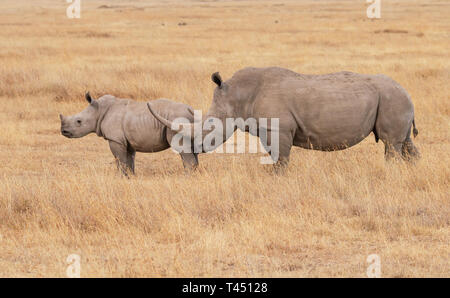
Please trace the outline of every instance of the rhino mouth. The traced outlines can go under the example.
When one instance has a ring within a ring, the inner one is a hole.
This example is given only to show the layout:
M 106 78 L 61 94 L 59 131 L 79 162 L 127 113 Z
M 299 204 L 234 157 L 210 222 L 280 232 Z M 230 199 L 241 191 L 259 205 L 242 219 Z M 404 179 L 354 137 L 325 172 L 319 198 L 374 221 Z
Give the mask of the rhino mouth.
M 73 134 L 70 132 L 66 130 L 61 130 L 61 134 L 66 137 L 71 138 L 73 137 Z

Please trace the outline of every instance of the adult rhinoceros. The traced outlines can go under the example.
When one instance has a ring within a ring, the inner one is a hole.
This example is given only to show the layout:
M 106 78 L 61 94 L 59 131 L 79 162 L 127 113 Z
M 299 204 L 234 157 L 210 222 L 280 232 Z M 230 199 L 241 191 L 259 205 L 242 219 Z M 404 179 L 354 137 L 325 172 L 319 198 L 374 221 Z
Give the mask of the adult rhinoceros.
M 418 132 L 415 126 L 413 105 L 407 91 L 386 75 L 371 75 L 359 74 L 346 71 L 322 75 L 305 75 L 277 67 L 267 68 L 245 68 L 235 73 L 232 78 L 223 82 L 218 72 L 212 75 L 212 79 L 217 85 L 211 107 L 203 120 L 204 125 L 212 117 L 219 118 L 224 124 L 226 118 L 253 118 L 257 120 L 263 118 L 279 118 L 279 150 L 270 156 L 277 158 L 277 166 L 287 165 L 292 146 L 325 151 L 341 150 L 357 144 L 373 132 L 377 143 L 380 138 L 385 144 L 385 158 L 389 159 L 397 154 L 406 159 L 420 156 L 410 137 L 412 126 L 415 137 Z M 166 126 L 172 127 L 172 121 L 158 114 L 155 105 L 148 103 L 149 111 Z M 210 149 L 218 146 L 229 138 L 231 133 L 224 133 L 223 138 Z M 203 124 L 203 138 L 210 132 Z M 267 145 L 271 144 L 271 134 L 267 134 Z M 267 124 L 266 130 L 270 131 L 274 128 Z M 192 124 L 190 130 L 194 131 Z
M 93 132 L 109 141 L 110 148 L 116 159 L 118 168 L 127 176 L 127 170 L 134 174 L 135 152 L 157 152 L 169 148 L 173 137 L 177 133 L 168 129 L 148 113 L 145 102 L 138 102 L 127 99 L 120 99 L 110 95 L 105 95 L 95 100 L 87 93 L 85 97 L 89 104 L 87 108 L 78 114 L 66 117 L 60 114 L 61 126 L 61 134 L 69 138 L 79 138 Z M 174 102 L 166 99 L 152 100 L 155 110 L 169 119 L 183 118 L 187 121 L 193 121 L 193 111 L 188 105 Z M 194 170 L 198 164 L 197 153 L 180 153 L 185 169 Z

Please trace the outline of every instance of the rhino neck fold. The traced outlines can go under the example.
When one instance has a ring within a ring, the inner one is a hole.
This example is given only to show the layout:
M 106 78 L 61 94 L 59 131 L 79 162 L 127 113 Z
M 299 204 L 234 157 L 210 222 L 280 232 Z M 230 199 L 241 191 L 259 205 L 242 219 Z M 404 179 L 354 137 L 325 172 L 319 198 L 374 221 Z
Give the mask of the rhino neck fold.
M 100 137 L 104 137 L 104 136 L 101 129 L 102 120 L 103 121 L 111 106 L 111 104 L 108 104 L 108 105 L 99 109 L 99 115 L 96 126 L 95 133 Z

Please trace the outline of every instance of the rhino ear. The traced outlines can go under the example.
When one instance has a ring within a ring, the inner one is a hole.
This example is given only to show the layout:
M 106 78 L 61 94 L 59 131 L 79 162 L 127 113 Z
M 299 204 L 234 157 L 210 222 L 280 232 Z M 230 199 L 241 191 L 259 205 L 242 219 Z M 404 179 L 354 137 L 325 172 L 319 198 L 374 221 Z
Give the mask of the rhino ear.
M 65 117 L 61 114 L 59 114 L 59 117 L 62 122 L 64 118 Z
M 91 97 L 89 92 L 88 91 L 85 95 L 85 97 L 89 104 L 90 103 L 91 103 L 93 99 L 91 98 L 93 97 Z
M 220 72 L 216 72 L 212 74 L 211 78 L 213 82 L 217 84 L 220 89 L 222 86 L 222 79 L 219 73 Z

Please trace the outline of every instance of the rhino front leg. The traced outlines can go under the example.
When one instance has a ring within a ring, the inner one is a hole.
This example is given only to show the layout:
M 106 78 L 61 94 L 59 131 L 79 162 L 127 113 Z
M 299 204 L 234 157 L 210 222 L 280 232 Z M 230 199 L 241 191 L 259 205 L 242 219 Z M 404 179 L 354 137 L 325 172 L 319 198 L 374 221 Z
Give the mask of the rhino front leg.
M 135 152 L 134 150 L 130 150 L 125 146 L 116 142 L 112 141 L 109 141 L 109 144 L 111 151 L 115 157 L 118 169 L 126 176 L 128 176 L 128 169 L 133 175 L 134 173 L 134 162 Z
M 288 166 L 290 157 L 290 153 L 292 146 L 293 141 L 291 136 L 288 136 L 280 134 L 279 145 L 279 156 L 274 166 L 275 173 L 282 174 L 284 174 Z
M 274 162 L 274 169 L 275 173 L 280 174 L 284 174 L 288 166 L 289 162 L 290 153 L 293 143 L 293 135 L 290 133 L 282 132 L 278 135 L 278 139 L 273 139 L 273 137 L 270 130 L 265 136 L 263 135 L 261 140 L 271 157 Z
M 137 151 L 128 149 L 127 164 L 127 166 L 130 170 L 133 175 L 135 174 L 135 158 L 136 152 Z
M 191 172 L 195 170 L 198 166 L 198 154 L 196 153 L 180 153 L 180 155 L 182 159 L 184 168 L 189 172 Z

